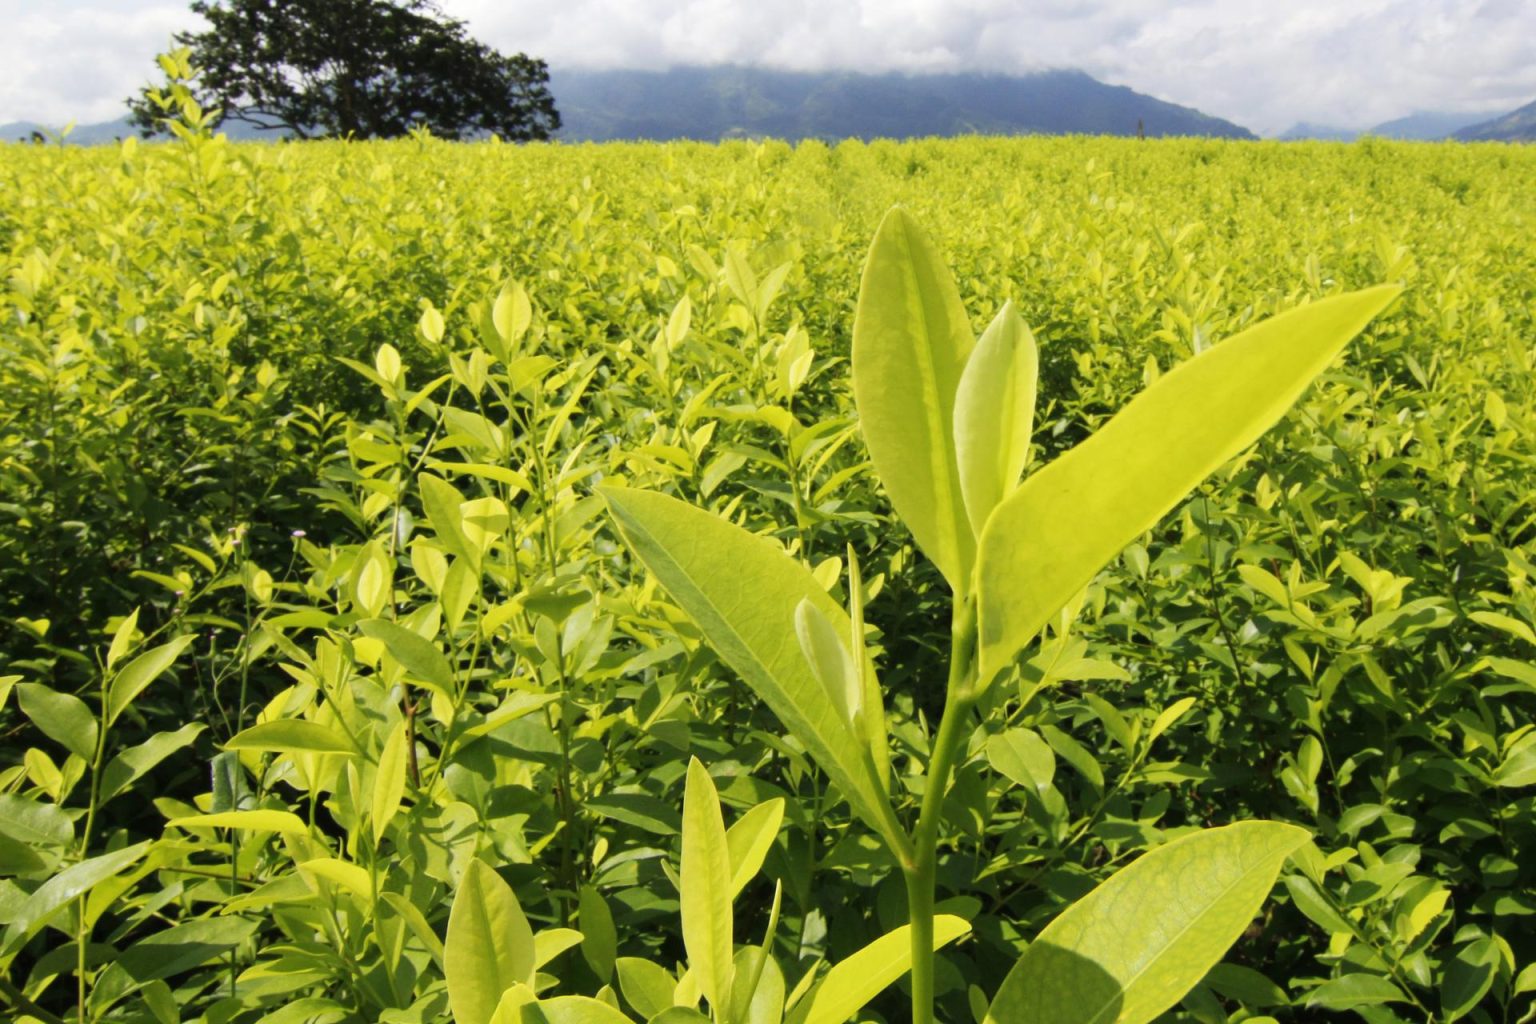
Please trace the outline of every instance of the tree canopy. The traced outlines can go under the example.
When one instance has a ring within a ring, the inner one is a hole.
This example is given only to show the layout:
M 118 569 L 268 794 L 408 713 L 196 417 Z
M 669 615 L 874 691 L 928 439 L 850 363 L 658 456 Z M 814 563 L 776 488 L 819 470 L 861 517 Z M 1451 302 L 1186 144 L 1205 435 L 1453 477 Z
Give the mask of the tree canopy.
M 448 16 L 428 0 L 195 0 L 190 9 L 207 20 L 207 30 L 176 34 L 176 43 L 190 50 L 191 63 L 201 70 L 195 96 L 204 107 L 219 109 L 221 118 L 303 137 L 393 137 L 421 126 L 446 139 L 493 132 L 509 140 L 547 139 L 560 125 L 544 61 L 521 53 L 508 56 L 468 36 L 464 23 Z M 163 115 L 148 86 L 129 102 L 132 122 L 148 131 L 157 128 Z

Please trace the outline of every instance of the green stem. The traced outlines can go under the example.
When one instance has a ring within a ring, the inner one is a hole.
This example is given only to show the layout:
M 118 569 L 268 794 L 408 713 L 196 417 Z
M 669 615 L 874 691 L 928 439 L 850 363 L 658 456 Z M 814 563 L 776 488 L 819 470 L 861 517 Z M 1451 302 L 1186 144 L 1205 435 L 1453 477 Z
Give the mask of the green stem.
M 10 982 L 6 979 L 0 977 L 0 995 L 16 1007 L 46 1024 L 66 1024 L 63 1018 L 57 1016 L 38 1005 Z
M 934 924 L 937 863 L 936 850 L 944 800 L 951 772 L 968 739 L 969 714 L 977 699 L 974 659 L 975 621 L 973 606 L 968 603 L 957 605 L 952 630 L 951 657 L 944 712 L 931 749 L 919 819 L 912 836 L 911 860 L 903 866 L 908 897 L 911 950 L 912 1019 L 915 1024 L 933 1024 L 935 964 L 934 955 Z

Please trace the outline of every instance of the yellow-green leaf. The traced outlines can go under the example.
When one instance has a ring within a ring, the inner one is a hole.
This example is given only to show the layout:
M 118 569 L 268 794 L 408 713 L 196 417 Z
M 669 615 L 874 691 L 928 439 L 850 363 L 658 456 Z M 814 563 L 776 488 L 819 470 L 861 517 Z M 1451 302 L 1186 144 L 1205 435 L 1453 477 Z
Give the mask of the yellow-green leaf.
M 450 662 L 436 645 L 412 630 L 388 620 L 375 618 L 359 621 L 357 627 L 364 635 L 383 642 L 390 655 L 418 680 L 450 698 L 454 691 L 454 671 Z
M 607 487 L 601 490 L 628 546 L 661 581 L 675 601 L 696 621 L 721 658 L 762 698 L 868 824 L 892 841 L 899 841 L 892 813 L 867 769 L 860 746 L 808 664 L 796 642 L 795 609 L 805 599 L 840 630 L 851 629 L 847 615 L 817 582 L 811 572 L 768 539 L 752 535 L 712 513 L 659 493 Z
M 301 719 L 279 719 L 247 728 L 226 742 L 225 749 L 283 753 L 312 753 L 354 755 L 358 752 L 346 735 L 336 730 L 318 723 Z
M 1288 855 L 1309 839 L 1306 830 L 1280 823 L 1252 821 L 1192 833 L 1148 853 L 1115 874 L 1052 921 L 1029 946 L 1002 983 L 984 1024 L 1144 1024 L 1174 1004 L 1213 967 L 1249 924 L 1271 889 Z
M 608 1004 L 593 998 L 581 996 L 559 996 L 524 1006 L 520 1020 L 524 1024 L 632 1024 L 629 1018 Z
M 1033 336 L 1009 300 L 982 334 L 962 373 L 955 408 L 955 448 L 962 494 L 972 529 L 979 537 L 993 509 L 1018 486 L 1028 459 L 1037 394 L 1038 352 Z
M 373 886 L 368 872 L 361 866 L 335 858 L 317 858 L 302 862 L 298 866 L 304 872 L 337 885 L 365 899 L 373 898 Z
M 789 1019 L 797 1024 L 843 1024 L 881 991 L 907 973 L 911 966 L 912 946 L 909 926 L 902 926 L 875 940 L 833 967 L 819 984 L 802 1009 L 798 1006 Z M 936 950 L 971 930 L 967 921 L 952 915 L 937 915 L 933 920 L 933 948 Z
M 405 791 L 408 735 L 406 725 L 403 720 L 396 724 L 386 739 L 380 754 L 372 797 L 371 816 L 372 829 L 375 845 L 380 841 L 387 827 L 399 809 Z
M 166 823 L 166 827 L 195 828 L 228 828 L 252 831 L 306 833 L 308 828 L 303 820 L 291 812 L 274 810 L 246 810 L 222 812 L 173 818 Z
M 852 372 L 855 401 L 870 457 L 896 511 L 917 542 L 958 593 L 965 593 L 975 553 L 975 539 L 967 518 L 955 456 L 954 431 L 956 396 L 964 366 L 975 341 L 953 277 L 912 216 L 899 207 L 887 214 L 876 233 L 863 270 L 852 339 Z
M 23 683 L 16 687 L 20 708 L 40 731 L 89 763 L 94 757 L 99 735 L 98 723 L 86 704 L 73 694 L 60 693 L 41 683 Z
M 725 833 L 731 867 L 731 894 L 733 898 L 759 871 L 779 831 L 783 818 L 785 803 L 784 798 L 774 798 L 755 806 L 740 817 Z
M 456 1024 L 488 1024 L 503 994 L 516 983 L 532 986 L 535 975 L 533 933 L 511 888 L 484 861 L 472 860 L 465 872 L 450 912 L 444 951 L 445 973 L 450 1006 Z
M 683 811 L 681 864 L 679 868 L 682 936 L 689 963 L 703 996 L 718 1015 L 727 1008 L 733 976 L 734 953 L 730 854 L 717 791 L 705 767 L 695 758 L 691 758 L 687 770 Z
M 105 723 L 109 729 L 117 718 L 146 687 L 171 667 L 179 656 L 194 640 L 194 634 L 185 634 L 140 655 L 129 663 L 115 675 L 108 687 Z
M 1251 444 L 1281 417 L 1305 387 L 1401 289 L 1388 285 L 1319 301 L 1270 318 L 1164 374 L 1095 434 L 1033 475 L 995 510 L 981 537 L 977 573 L 980 678 L 987 683 L 1032 639 L 1049 618 L 1128 543 L 1151 527 L 1207 475 Z
M 839 631 L 810 600 L 802 600 L 795 610 L 795 629 L 802 653 L 844 722 L 851 731 L 862 706 L 863 686 L 854 658 L 847 645 L 848 631 Z

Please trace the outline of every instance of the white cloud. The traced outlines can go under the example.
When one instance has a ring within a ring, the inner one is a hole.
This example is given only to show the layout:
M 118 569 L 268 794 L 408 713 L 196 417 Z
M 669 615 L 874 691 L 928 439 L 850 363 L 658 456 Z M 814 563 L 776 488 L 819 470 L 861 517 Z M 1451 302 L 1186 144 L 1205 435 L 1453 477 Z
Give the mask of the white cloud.
M 169 46 L 171 34 L 197 23 L 185 4 L 131 0 L 116 3 L 51 0 L 40 2 L 0 0 L 0 122 L 27 120 L 59 125 L 72 120 L 87 124 L 121 117 L 125 112 L 123 101 L 142 85 L 158 77 L 153 56 Z
M 1071 67 L 1271 133 L 1303 119 L 1363 127 L 1419 110 L 1502 112 L 1536 98 L 1536 5 L 1524 0 L 1209 0 L 828 0 L 671 0 L 550 0 L 513 7 L 493 0 L 444 0 L 444 7 L 502 49 L 537 53 L 556 67 L 662 67 L 677 63 L 735 62 L 801 69 L 839 68 L 921 71 L 1025 71 L 1047 67 Z
M 468 22 L 472 33 L 506 51 L 525 50 L 561 67 L 664 67 L 678 63 L 746 63 L 785 68 L 929 71 L 1025 71 L 1048 67 L 1079 67 L 1104 79 L 1237 121 L 1260 132 L 1275 132 L 1300 119 L 1363 127 L 1420 109 L 1501 112 L 1536 99 L 1536 5 L 1527 0 L 1107 0 L 586 0 L 439 0 L 447 12 Z M 89 121 L 121 116 L 123 98 L 153 76 L 152 56 L 193 20 L 185 5 L 156 0 L 0 0 L 0 120 Z

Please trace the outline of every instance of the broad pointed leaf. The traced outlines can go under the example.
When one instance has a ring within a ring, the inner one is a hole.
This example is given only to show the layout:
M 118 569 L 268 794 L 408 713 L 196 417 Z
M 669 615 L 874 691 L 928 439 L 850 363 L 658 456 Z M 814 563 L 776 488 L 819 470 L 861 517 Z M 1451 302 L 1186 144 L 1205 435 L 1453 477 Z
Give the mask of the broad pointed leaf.
M 400 808 L 406 786 L 408 733 L 404 720 L 393 727 L 382 748 L 378 762 L 371 804 L 371 825 L 375 845 L 381 840 L 389 824 Z
M 852 371 L 855 400 L 865 441 L 874 465 L 896 511 L 917 542 L 958 593 L 965 593 L 975 554 L 975 540 L 964 507 L 953 436 L 957 388 L 974 339 L 960 295 L 948 269 L 912 216 L 898 207 L 887 214 L 878 229 L 864 267 L 853 332 Z
M 1253 821 L 1192 833 L 1141 856 L 1062 913 L 1032 942 L 1004 980 L 983 1024 L 1144 1024 L 1174 1004 L 1215 965 L 1246 928 L 1272 888 L 1286 857 L 1309 838 L 1304 829 L 1280 823 Z
M 106 723 L 109 728 L 117 718 L 148 685 L 169 669 L 196 637 L 192 634 L 184 634 L 137 657 L 116 674 L 108 687 Z
M 774 798 L 757 805 L 745 813 L 727 830 L 726 837 L 732 871 L 731 894 L 733 899 L 759 871 L 778 834 L 783 819 L 785 803 L 784 798 Z
M 308 827 L 304 821 L 292 812 L 266 809 L 218 812 L 174 818 L 166 822 L 166 827 L 197 828 L 225 828 L 263 832 L 284 832 L 302 834 L 307 833 Z
M 1305 387 L 1401 289 L 1388 285 L 1327 299 L 1273 317 L 1173 369 L 1136 397 L 1094 435 L 1028 478 L 992 515 L 981 538 L 977 574 L 980 679 L 986 684 L 1023 648 L 1049 619 L 1128 543 L 1152 526 L 1218 466 L 1242 451 L 1279 420 Z
M 41 732 L 87 762 L 94 758 L 99 733 L 97 720 L 83 700 L 70 694 L 58 692 L 45 685 L 36 683 L 23 683 L 16 687 L 20 708 Z
M 444 950 L 445 971 L 450 1007 L 456 1024 L 488 1024 L 503 994 L 516 983 L 532 985 L 534 974 L 534 945 L 532 931 L 511 888 L 484 862 L 472 859 L 465 873 L 451 907 Z
M 235 735 L 225 743 L 226 749 L 284 753 L 309 753 L 355 755 L 356 748 L 345 734 L 322 724 L 302 719 L 278 719 L 252 726 Z
M 852 730 L 856 715 L 860 712 L 863 698 L 862 681 L 853 655 L 847 647 L 846 631 L 841 632 L 808 600 L 802 600 L 796 609 L 795 622 L 797 638 L 807 662 L 848 728 Z
M 359 621 L 357 625 L 360 632 L 383 643 L 391 656 L 402 664 L 407 671 L 424 683 L 450 697 L 454 691 L 454 670 L 447 658 L 435 644 L 414 631 L 389 620 L 373 618 Z
M 152 842 L 144 841 L 75 864 L 56 873 L 29 895 L 11 915 L 0 951 L 0 958 L 11 956 L 53 918 L 75 899 L 144 857 L 152 847 Z
M 656 492 L 607 487 L 601 490 L 629 547 L 663 583 L 674 600 L 696 621 L 721 658 L 765 701 L 867 823 L 891 840 L 896 838 L 888 824 L 889 813 L 867 768 L 859 745 L 803 656 L 796 638 L 795 609 L 806 599 L 840 630 L 850 629 L 847 616 L 804 566 L 790 557 L 771 540 L 751 534 L 712 513 Z
M 680 885 L 682 935 L 690 967 L 704 996 L 718 1017 L 728 1008 L 733 972 L 734 942 L 731 897 L 731 859 L 717 791 L 704 766 L 694 757 L 687 767 L 683 816 Z
M 911 966 L 912 943 L 909 926 L 902 926 L 875 940 L 833 967 L 808 998 L 803 1007 L 797 1005 L 789 1019 L 796 1024 L 843 1024 L 883 990 L 908 972 Z M 934 949 L 938 949 L 970 931 L 969 922 L 952 915 L 938 915 L 933 919 Z
M 955 407 L 955 445 L 961 487 L 969 522 L 979 537 L 993 509 L 1018 486 L 1028 459 L 1037 394 L 1038 354 L 1034 338 L 1010 302 L 1006 303 L 980 338 L 962 374 Z

